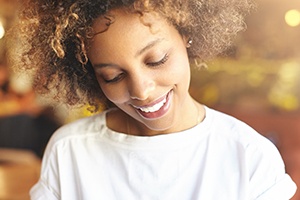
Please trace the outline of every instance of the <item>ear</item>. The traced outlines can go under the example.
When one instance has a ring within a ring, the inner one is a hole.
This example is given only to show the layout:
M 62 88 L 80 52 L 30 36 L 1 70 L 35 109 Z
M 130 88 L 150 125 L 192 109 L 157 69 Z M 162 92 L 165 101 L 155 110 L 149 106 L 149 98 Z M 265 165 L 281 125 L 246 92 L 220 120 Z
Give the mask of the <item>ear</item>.
M 187 42 L 187 43 L 186 47 L 189 48 L 191 47 L 192 43 L 192 39 L 190 38 Z
M 192 39 L 191 38 L 187 36 L 183 36 L 183 40 L 186 45 L 186 48 L 190 48 L 192 44 Z

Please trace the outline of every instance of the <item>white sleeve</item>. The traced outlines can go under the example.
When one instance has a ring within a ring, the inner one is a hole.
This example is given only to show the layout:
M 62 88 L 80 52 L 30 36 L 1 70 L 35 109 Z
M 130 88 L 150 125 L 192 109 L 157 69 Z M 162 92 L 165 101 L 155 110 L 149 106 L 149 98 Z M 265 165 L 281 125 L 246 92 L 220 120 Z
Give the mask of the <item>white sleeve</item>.
M 55 195 L 53 191 L 49 190 L 49 189 L 44 182 L 40 179 L 39 182 L 34 185 L 30 191 L 30 199 L 33 200 L 59 200 L 59 198 Z
M 251 199 L 258 200 L 287 200 L 293 197 L 297 189 L 296 185 L 291 178 L 285 171 L 285 166 L 282 158 L 278 150 L 273 143 L 272 143 L 267 139 L 263 138 L 263 139 L 254 145 L 249 145 L 247 152 L 248 154 L 248 163 L 250 175 L 250 184 L 251 186 L 250 193 L 252 197 Z
M 282 178 L 281 180 L 280 180 L 274 185 L 258 197 L 257 200 L 287 200 L 291 198 L 294 194 L 297 188 L 295 183 L 294 183 L 289 175 L 285 174 Z
M 60 199 L 59 188 L 59 173 L 57 155 L 57 149 L 52 137 L 49 142 L 45 151 L 42 162 L 41 172 L 39 181 L 31 188 L 30 192 L 31 200 L 58 200 Z

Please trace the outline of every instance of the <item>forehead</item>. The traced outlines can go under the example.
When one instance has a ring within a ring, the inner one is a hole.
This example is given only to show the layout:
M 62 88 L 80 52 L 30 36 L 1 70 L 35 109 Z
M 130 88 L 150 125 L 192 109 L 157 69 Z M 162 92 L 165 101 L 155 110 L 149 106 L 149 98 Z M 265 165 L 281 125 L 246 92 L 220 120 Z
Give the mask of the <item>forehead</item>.
M 109 56 L 106 54 L 110 54 L 117 53 L 113 51 L 122 51 L 124 50 L 128 53 L 133 53 L 150 41 L 161 39 L 159 40 L 171 40 L 172 32 L 177 32 L 174 27 L 169 25 L 166 20 L 155 13 L 147 13 L 142 15 L 138 13 L 134 13 L 126 11 L 127 10 L 118 9 L 110 12 L 106 16 L 102 16 L 96 19 L 93 25 L 93 29 L 95 34 L 90 42 L 90 46 L 89 57 L 93 57 L 92 53 L 93 54 L 98 54 L 100 57 L 100 52 L 103 56 Z

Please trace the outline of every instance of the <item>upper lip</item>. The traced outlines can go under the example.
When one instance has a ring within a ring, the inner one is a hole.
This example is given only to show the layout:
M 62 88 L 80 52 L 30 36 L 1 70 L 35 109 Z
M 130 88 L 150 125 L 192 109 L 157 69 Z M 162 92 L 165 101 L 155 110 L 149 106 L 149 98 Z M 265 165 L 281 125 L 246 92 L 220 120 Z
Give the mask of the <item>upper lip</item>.
M 131 104 L 134 108 L 138 109 L 142 108 L 151 107 L 158 103 L 162 101 L 166 98 L 167 98 L 167 96 L 170 92 L 169 90 L 167 93 L 162 96 L 158 98 L 152 102 L 148 104 L 140 106 L 135 105 Z

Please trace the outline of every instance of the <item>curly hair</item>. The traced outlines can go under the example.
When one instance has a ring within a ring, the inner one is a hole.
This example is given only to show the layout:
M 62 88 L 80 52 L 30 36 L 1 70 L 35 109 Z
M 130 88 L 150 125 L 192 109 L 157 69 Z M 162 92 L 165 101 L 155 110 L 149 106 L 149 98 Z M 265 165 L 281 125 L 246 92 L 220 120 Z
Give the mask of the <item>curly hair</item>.
M 13 54 L 11 57 L 14 61 L 15 68 L 20 69 L 31 70 L 34 74 L 33 86 L 37 92 L 44 94 L 50 94 L 56 99 L 69 105 L 79 105 L 90 104 L 97 110 L 101 103 L 107 105 L 108 101 L 102 92 L 96 78 L 92 67 L 87 56 L 87 43 L 93 31 L 92 24 L 95 19 L 106 14 L 109 10 L 122 7 L 126 8 L 131 11 L 141 13 L 152 12 L 156 12 L 167 19 L 181 34 L 193 40 L 193 44 L 188 50 L 189 59 L 198 59 L 205 60 L 221 53 L 231 44 L 235 35 L 240 31 L 245 29 L 244 17 L 253 6 L 253 3 L 249 0 L 129 0 L 25 0 L 20 9 L 16 26 L 11 30 L 12 40 L 12 47 L 15 42 L 19 44 L 16 48 L 11 47 Z

